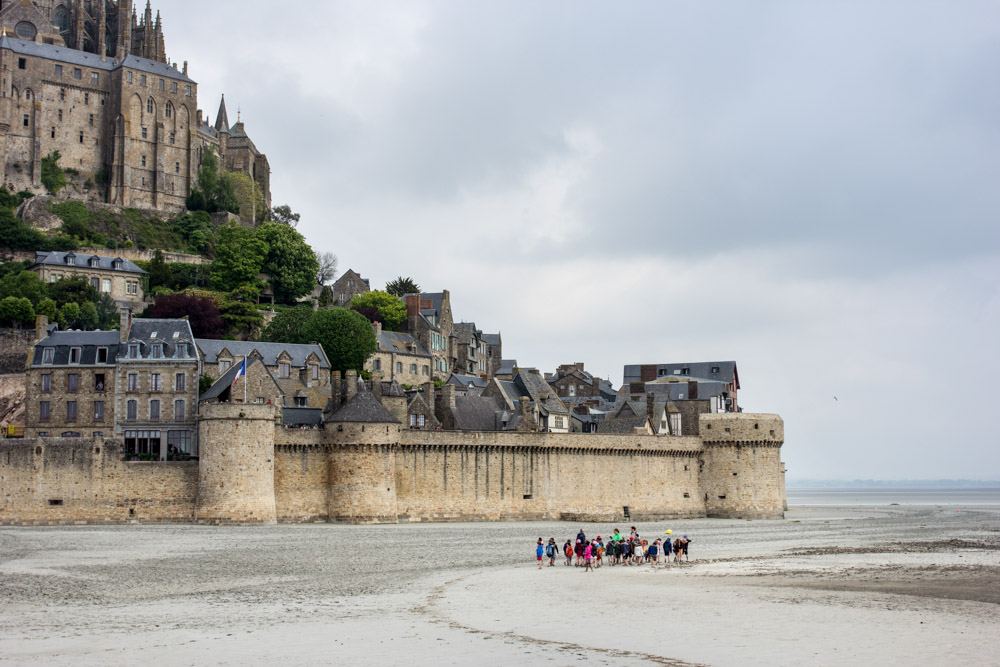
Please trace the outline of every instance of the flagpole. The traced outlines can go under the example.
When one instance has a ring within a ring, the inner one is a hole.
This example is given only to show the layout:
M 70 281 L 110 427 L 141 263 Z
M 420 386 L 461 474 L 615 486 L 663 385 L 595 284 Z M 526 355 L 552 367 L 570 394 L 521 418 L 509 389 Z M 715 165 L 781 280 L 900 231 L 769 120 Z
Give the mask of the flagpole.
M 244 404 L 248 403 L 247 402 L 247 389 L 248 379 L 247 370 L 248 372 L 247 365 L 247 357 L 248 356 L 244 355 L 243 369 L 244 381 Z

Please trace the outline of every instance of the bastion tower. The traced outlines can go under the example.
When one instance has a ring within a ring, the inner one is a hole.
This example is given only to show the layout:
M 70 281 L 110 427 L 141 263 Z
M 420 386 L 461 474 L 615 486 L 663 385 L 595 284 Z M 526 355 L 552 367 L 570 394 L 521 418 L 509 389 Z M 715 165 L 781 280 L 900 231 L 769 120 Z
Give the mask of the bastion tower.
M 220 523 L 276 523 L 276 511 L 274 487 L 274 449 L 275 407 L 267 404 L 220 403 L 203 403 L 200 408 L 199 437 L 198 493 L 194 518 L 199 522 Z
M 783 466 L 780 459 L 780 453 L 784 438 L 782 418 L 775 414 L 720 413 L 700 415 L 700 432 L 704 447 L 702 455 L 701 482 L 707 517 L 756 519 L 783 518 L 785 501 Z
M 329 418 L 326 427 L 332 445 L 329 450 L 328 469 L 329 478 L 328 513 L 330 520 L 357 523 L 397 522 L 398 514 L 395 478 L 396 454 L 400 437 L 400 424 L 370 392 L 363 390 L 356 393 L 350 387 L 347 402 Z

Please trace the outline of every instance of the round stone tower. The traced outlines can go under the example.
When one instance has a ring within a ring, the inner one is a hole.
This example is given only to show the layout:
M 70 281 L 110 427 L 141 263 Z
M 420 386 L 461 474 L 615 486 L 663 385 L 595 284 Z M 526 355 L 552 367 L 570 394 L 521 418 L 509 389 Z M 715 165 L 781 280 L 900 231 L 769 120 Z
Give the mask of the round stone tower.
M 396 452 L 399 442 L 400 424 L 372 394 L 361 390 L 328 419 L 326 429 L 330 432 L 328 513 L 330 520 L 357 523 L 396 523 L 398 516 L 395 476 Z
M 200 406 L 199 423 L 199 473 L 198 494 L 195 515 L 196 521 L 215 523 L 276 523 L 274 484 L 274 447 L 275 407 L 266 404 L 206 403 Z
M 700 414 L 700 435 L 704 445 L 702 460 L 701 481 L 707 516 L 726 518 L 783 518 L 785 509 L 784 468 L 780 458 L 780 451 L 784 439 L 782 418 L 773 414 L 731 413 Z

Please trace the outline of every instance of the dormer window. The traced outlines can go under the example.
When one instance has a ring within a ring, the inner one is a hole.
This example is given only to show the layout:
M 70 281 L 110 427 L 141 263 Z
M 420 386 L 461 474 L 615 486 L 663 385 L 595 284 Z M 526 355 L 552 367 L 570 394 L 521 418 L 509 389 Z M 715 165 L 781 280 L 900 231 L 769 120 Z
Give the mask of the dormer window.
M 159 359 L 163 357 L 163 343 L 158 343 L 153 345 L 152 344 L 150 357 L 155 359 Z
M 175 358 L 187 358 L 190 356 L 189 353 L 188 343 L 181 342 L 176 344 L 175 353 Z
M 98 268 L 100 264 L 100 262 L 99 257 L 95 256 L 94 256 L 89 259 L 89 266 L 93 268 Z
M 123 267 L 123 262 L 125 261 L 120 258 L 116 258 L 116 259 L 112 261 L 112 269 L 117 270 L 121 270 Z
M 718 366 L 714 366 L 712 367 L 711 368 L 711 373 L 716 374 L 720 373 L 720 367 Z
M 140 345 L 137 343 L 130 343 L 128 347 L 129 358 L 136 358 L 136 359 L 140 357 Z
M 69 358 L 68 363 L 73 364 L 79 364 L 81 356 L 81 347 L 71 347 L 69 353 Z
M 75 265 L 75 255 L 71 253 L 69 253 L 64 256 L 64 263 L 67 265 Z
M 290 377 L 290 364 L 287 362 L 279 362 L 278 366 L 279 374 L 279 378 L 286 378 Z
M 52 364 L 54 360 L 54 348 L 47 347 L 42 350 L 42 357 L 41 364 Z

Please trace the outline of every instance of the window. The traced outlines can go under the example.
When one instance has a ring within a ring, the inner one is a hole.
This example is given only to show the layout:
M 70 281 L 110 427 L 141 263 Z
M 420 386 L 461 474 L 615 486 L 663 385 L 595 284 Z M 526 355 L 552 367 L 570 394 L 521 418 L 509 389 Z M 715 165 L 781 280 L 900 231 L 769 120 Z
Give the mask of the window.
M 183 373 L 175 373 L 175 391 L 181 392 L 186 390 L 186 375 Z
M 99 83 L 99 74 L 96 72 L 91 72 L 91 84 L 94 85 L 98 85 Z
M 96 355 L 96 363 L 101 363 L 99 364 L 107 363 L 108 355 L 108 349 L 103 347 L 101 348 L 97 348 Z M 99 375 L 103 378 L 103 374 Z
M 188 344 L 186 343 L 177 343 L 175 350 L 175 358 L 187 358 L 190 356 Z
M 128 84 L 132 84 L 133 82 L 133 72 L 131 71 L 127 71 L 127 80 Z
M 82 70 L 79 68 L 74 68 L 73 73 L 73 78 L 77 80 L 83 79 L 82 78 Z
M 54 67 L 54 73 L 55 77 L 60 78 L 63 76 L 63 66 L 60 64 L 55 64 Z
M 138 292 L 138 282 L 126 282 L 126 290 L 127 294 L 132 295 L 136 295 Z
M 429 365 L 423 365 L 422 368 L 422 375 L 427 376 L 431 375 L 430 374 L 430 369 Z
M 192 454 L 192 435 L 190 431 L 168 431 L 167 439 L 168 447 L 168 457 L 172 453 Z
M 182 399 L 178 399 L 174 401 L 174 420 L 181 420 L 185 419 L 185 401 Z
M 40 376 L 41 392 L 44 393 L 51 393 L 51 382 L 52 378 L 51 374 L 43 374 Z
M 71 347 L 69 353 L 69 364 L 76 364 L 80 363 L 81 353 L 81 347 Z
M 379 359 L 374 359 L 373 364 L 373 369 L 377 371 L 381 371 L 381 360 Z
M 178 91 L 178 85 L 176 81 L 172 81 L 171 84 L 171 92 L 173 93 L 177 93 Z
M 230 369 L 232 365 L 232 361 L 227 359 L 219 361 L 220 373 L 224 373 Z
M 27 62 L 26 58 L 18 58 L 18 69 L 24 70 L 27 69 Z
M 175 174 L 179 174 L 180 172 L 180 162 L 175 162 Z
M 52 364 L 54 357 L 54 348 L 47 347 L 43 349 L 41 363 L 44 364 Z
M 161 78 L 159 80 L 159 88 L 161 91 L 165 91 L 165 80 Z
M 716 374 L 720 372 L 720 367 L 718 366 L 714 366 L 712 367 L 711 368 L 711 373 Z
M 90 96 L 89 92 L 85 92 L 84 95 L 84 103 L 85 105 L 89 105 L 90 101 Z
M 410 428 L 414 428 L 416 425 L 416 415 L 414 414 L 410 414 L 409 417 L 409 424 Z
M 569 384 L 567 388 L 568 390 L 568 396 L 573 397 L 577 396 L 576 395 L 576 389 L 577 389 L 575 384 Z
M 84 143 L 84 132 L 81 130 L 79 133 L 78 138 L 80 144 Z
M 71 393 L 75 393 L 79 391 L 80 379 L 80 375 L 77 373 L 68 373 L 67 376 L 67 391 Z
M 146 86 L 147 78 L 145 74 L 141 74 L 139 78 L 139 84 L 140 86 L 144 87 Z
M 172 146 L 175 142 L 175 139 L 176 135 L 175 131 L 170 131 L 168 137 L 169 135 L 169 142 Z
M 554 417 L 554 428 L 563 428 L 565 427 L 564 418 L 559 416 L 555 416 L 557 417 Z
M 23 127 L 29 127 L 30 125 L 30 115 L 28 114 L 23 114 L 22 121 Z
M 278 365 L 279 374 L 279 378 L 288 378 L 290 375 L 290 364 L 286 362 L 280 362 Z
M 396 362 L 395 367 L 396 374 L 397 373 L 402 373 L 403 369 L 403 365 L 402 362 Z
M 303 396 L 297 396 L 294 398 L 296 407 L 307 407 L 307 398 Z
M 130 343 L 128 347 L 129 357 L 132 358 L 140 358 L 140 345 L 137 343 Z
M 50 128 L 50 138 L 55 139 L 56 135 L 56 129 L 54 126 Z
M 111 290 L 111 280 L 106 278 L 102 279 L 101 292 L 110 294 Z
M 58 121 L 61 122 L 63 121 L 63 111 L 64 110 L 60 109 L 58 111 Z
M 121 270 L 123 267 L 123 260 L 117 258 L 112 261 L 112 269 L 115 270 Z
M 138 373 L 130 372 L 127 376 L 127 391 L 138 391 Z
M 673 413 L 669 415 L 670 425 L 670 433 L 673 435 L 682 435 L 682 415 L 678 413 Z
M 316 364 L 310 364 L 310 375 L 311 379 L 315 380 L 319 380 L 319 366 Z
M 73 400 L 67 400 L 66 403 L 66 417 L 67 421 L 75 421 L 77 418 L 77 401 Z
M 168 102 L 165 108 L 165 116 L 168 118 L 172 117 L 173 112 L 173 108 L 171 103 Z M 161 78 L 161 82 L 162 84 L 162 80 Z M 161 89 L 162 91 L 162 86 Z
M 102 392 L 105 390 L 105 373 L 95 373 L 94 378 L 94 387 L 95 391 Z
M 416 374 L 417 372 L 417 364 L 415 363 L 411 363 L 410 366 L 410 373 L 412 374 Z
M 51 414 L 51 401 L 39 401 L 39 421 L 49 421 Z
M 185 96 L 191 97 L 192 93 L 192 87 L 190 84 L 186 84 L 185 87 Z
M 150 391 L 161 391 L 162 387 L 161 382 L 161 373 L 150 373 Z
M 153 114 L 154 110 L 154 105 L 153 98 L 150 97 L 147 101 L 147 113 Z
M 152 431 L 124 431 L 124 441 L 126 454 L 132 456 L 145 455 L 157 461 L 160 457 L 160 431 L 154 430 Z
M 160 400 L 156 399 L 152 399 L 149 403 L 149 420 L 160 420 Z
M 152 344 L 150 357 L 154 359 L 158 359 L 163 358 L 163 343 L 157 343 L 153 345 Z
M 94 126 L 94 121 L 95 119 L 94 114 L 89 114 L 89 126 L 92 127 Z
M 137 410 L 138 402 L 133 399 L 127 401 L 127 406 L 126 419 L 130 421 L 135 421 L 137 418 Z

